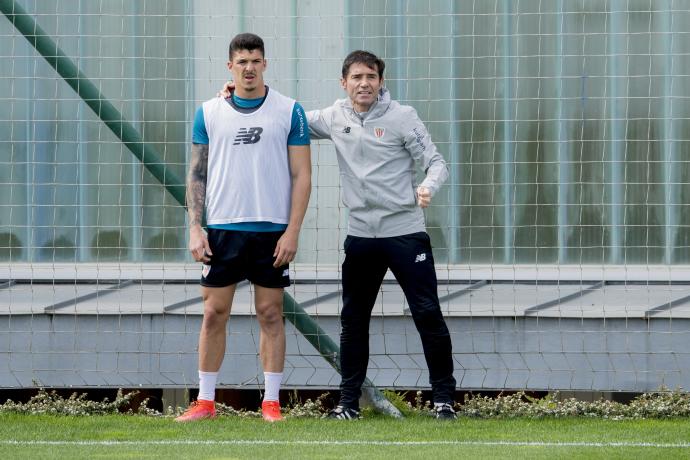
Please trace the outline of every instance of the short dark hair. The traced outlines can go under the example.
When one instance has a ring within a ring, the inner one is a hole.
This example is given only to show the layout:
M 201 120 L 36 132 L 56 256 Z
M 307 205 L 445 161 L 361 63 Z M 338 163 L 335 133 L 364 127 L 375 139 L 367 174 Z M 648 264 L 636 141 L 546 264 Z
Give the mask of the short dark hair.
M 244 50 L 252 51 L 257 49 L 261 52 L 262 56 L 265 56 L 265 51 L 263 39 L 257 35 L 250 33 L 242 33 L 235 36 L 230 43 L 229 48 L 229 59 L 232 60 L 234 52 Z
M 384 78 L 383 77 L 385 66 L 384 61 L 372 53 L 364 50 L 355 50 L 348 54 L 343 63 L 342 70 L 342 77 L 344 80 L 347 76 L 350 68 L 353 64 L 360 63 L 365 65 L 373 70 L 377 70 L 380 79 Z

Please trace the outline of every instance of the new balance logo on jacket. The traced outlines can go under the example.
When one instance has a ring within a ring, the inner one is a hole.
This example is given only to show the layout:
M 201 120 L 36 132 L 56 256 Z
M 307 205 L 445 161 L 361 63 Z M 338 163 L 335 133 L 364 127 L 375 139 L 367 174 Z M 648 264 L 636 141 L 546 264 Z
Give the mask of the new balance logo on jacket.
M 251 127 L 249 128 L 240 128 L 234 140 L 233 145 L 246 144 L 254 144 L 258 142 L 261 138 L 260 136 L 264 129 L 260 127 Z

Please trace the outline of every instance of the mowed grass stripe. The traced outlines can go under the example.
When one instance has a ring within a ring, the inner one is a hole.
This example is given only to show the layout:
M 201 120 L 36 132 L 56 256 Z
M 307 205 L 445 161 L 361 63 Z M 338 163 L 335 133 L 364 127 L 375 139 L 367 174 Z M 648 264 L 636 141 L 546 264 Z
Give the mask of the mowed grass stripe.
M 463 446 L 476 446 L 555 447 L 598 447 L 607 448 L 614 447 L 637 448 L 678 448 L 685 449 L 690 448 L 690 443 L 661 443 L 639 442 L 554 442 L 532 441 L 482 441 L 478 440 L 450 441 L 387 441 L 325 440 L 314 441 L 302 440 L 143 440 L 139 441 L 95 440 L 66 441 L 32 440 L 0 440 L 0 444 L 4 445 L 27 446 L 153 446 L 160 445 L 173 446 L 178 445 L 182 446 L 251 445 L 320 446 Z

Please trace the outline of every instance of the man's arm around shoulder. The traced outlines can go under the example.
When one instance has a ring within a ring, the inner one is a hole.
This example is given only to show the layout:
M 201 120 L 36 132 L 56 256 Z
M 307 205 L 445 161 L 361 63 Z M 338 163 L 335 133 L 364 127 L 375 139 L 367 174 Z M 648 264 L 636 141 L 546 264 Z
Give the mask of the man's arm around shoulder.
M 333 106 L 322 109 L 313 110 L 306 112 L 309 127 L 310 137 L 313 139 L 331 139 L 331 126 L 332 122 Z

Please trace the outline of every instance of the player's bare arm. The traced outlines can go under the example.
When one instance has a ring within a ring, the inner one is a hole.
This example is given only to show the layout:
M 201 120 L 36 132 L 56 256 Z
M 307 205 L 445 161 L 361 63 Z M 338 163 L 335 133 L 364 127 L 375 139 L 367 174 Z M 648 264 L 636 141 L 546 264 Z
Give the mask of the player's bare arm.
M 209 148 L 207 144 L 192 144 L 190 168 L 187 177 L 186 199 L 190 230 L 189 249 L 194 259 L 200 262 L 209 262 L 210 258 L 211 252 L 206 235 L 201 226 L 206 194 L 207 176 L 207 171 Z
M 311 158 L 309 145 L 289 145 L 288 150 L 292 187 L 290 219 L 287 227 L 283 235 L 279 240 L 276 246 L 274 253 L 275 261 L 273 266 L 278 267 L 287 264 L 293 261 L 297 250 L 299 232 L 306 212 L 311 190 Z

